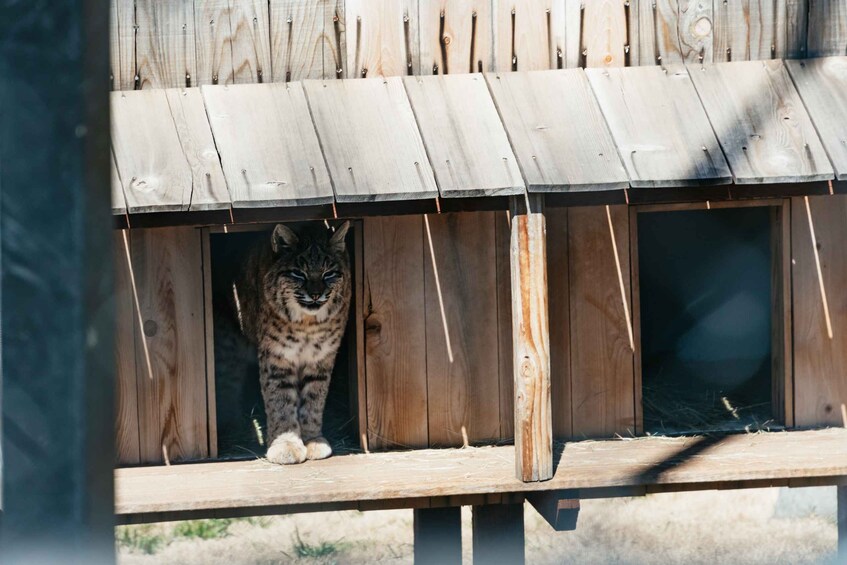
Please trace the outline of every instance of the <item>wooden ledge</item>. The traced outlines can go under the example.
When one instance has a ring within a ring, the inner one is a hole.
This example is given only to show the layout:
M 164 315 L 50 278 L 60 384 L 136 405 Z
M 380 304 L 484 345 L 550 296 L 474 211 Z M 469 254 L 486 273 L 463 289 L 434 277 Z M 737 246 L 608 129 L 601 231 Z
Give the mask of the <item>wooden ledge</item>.
M 455 503 L 462 504 L 462 497 L 578 488 L 582 497 L 643 494 L 656 491 L 754 487 L 776 485 L 799 486 L 841 483 L 847 472 L 847 429 L 778 432 L 710 437 L 663 438 L 655 437 L 624 440 L 584 441 L 557 445 L 554 455 L 555 476 L 549 481 L 523 484 L 514 477 L 514 446 L 409 451 L 338 456 L 284 468 L 262 461 L 220 462 L 118 469 L 115 473 L 116 513 L 121 521 L 150 521 L 214 515 L 263 514 L 351 508 L 370 509 L 420 506 L 414 502 L 435 497 L 453 497 Z

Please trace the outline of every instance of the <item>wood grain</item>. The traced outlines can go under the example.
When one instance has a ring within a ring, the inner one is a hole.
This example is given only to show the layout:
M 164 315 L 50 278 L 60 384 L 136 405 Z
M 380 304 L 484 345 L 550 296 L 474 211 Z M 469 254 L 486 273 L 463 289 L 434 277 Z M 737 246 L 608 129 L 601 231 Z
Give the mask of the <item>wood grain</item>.
M 187 87 L 194 85 L 193 78 L 196 74 L 195 27 L 194 8 L 191 2 L 175 1 L 135 0 L 135 20 L 136 32 L 135 57 L 137 64 L 137 89 Z
M 188 207 L 189 211 L 202 210 L 229 209 L 231 203 L 216 146 L 210 127 L 200 89 L 169 89 L 165 91 L 171 115 L 180 143 L 183 155 L 191 172 L 192 186 Z
M 516 70 L 525 71 L 561 68 L 560 61 L 563 61 L 565 44 L 565 0 L 506 0 L 496 3 L 494 26 L 496 39 L 495 62 L 496 70 L 502 72 Z
M 196 3 L 194 10 L 196 41 L 196 73 L 194 84 L 198 86 L 213 84 L 232 84 L 234 79 L 232 49 L 232 33 L 230 23 L 230 0 L 206 0 Z
M 486 72 L 494 69 L 494 47 L 492 23 L 492 2 L 483 0 L 419 0 L 420 28 L 420 74 L 437 74 Z
M 761 60 L 785 57 L 787 34 L 787 13 L 786 0 L 739 0 L 735 2 L 715 2 L 714 7 L 714 62 Z
M 124 196 L 122 184 L 115 161 L 114 154 L 110 149 L 111 191 L 112 214 L 121 215 L 126 214 L 127 209 L 125 196 Z
M 511 238 L 510 229 L 510 217 L 508 211 L 497 211 L 495 215 L 495 249 L 497 280 L 497 315 L 498 337 L 498 360 L 500 403 L 500 439 L 514 439 L 514 378 L 512 358 L 512 321 L 510 243 Z
M 321 79 L 342 78 L 344 74 L 346 52 L 345 48 L 346 36 L 343 0 L 319 0 L 308 2 L 297 0 L 270 0 L 270 10 L 271 56 L 273 64 L 273 82 L 282 82 L 306 79 Z
M 272 75 L 271 71 L 268 0 L 229 0 L 230 23 L 232 42 L 232 50 L 233 82 L 237 84 L 269 82 Z
M 627 324 L 606 210 L 602 207 L 575 207 L 568 210 L 571 378 L 572 398 L 573 437 L 610 437 L 616 434 L 631 436 L 634 432 L 634 394 L 633 351 L 630 347 Z M 610 207 L 627 299 L 631 304 L 628 213 L 625 206 Z
M 332 189 L 316 133 L 309 117 L 307 101 L 300 83 L 264 85 L 204 86 L 202 92 L 234 207 L 291 206 L 332 203 Z
M 844 2 L 828 0 L 808 0 L 808 27 L 807 38 L 808 48 L 807 57 L 818 57 L 834 55 L 847 55 L 847 6 Z
M 784 57 L 789 58 L 804 58 L 807 54 L 808 9 L 808 2 L 811 0 L 785 0 L 786 8 L 786 46 Z
M 403 81 L 442 197 L 498 196 L 524 194 L 525 188 L 517 162 L 482 75 L 461 75 L 404 77 Z
M 111 86 L 112 90 L 133 90 L 135 79 L 135 33 L 134 24 L 135 12 L 133 0 L 111 0 L 110 5 L 110 64 Z
M 192 172 L 185 158 L 171 112 L 166 91 L 161 89 L 150 89 L 141 91 L 124 91 L 111 93 L 112 146 L 129 213 L 161 211 L 188 211 L 192 193 Z
M 494 212 L 431 215 L 427 217 L 432 240 L 432 250 L 425 241 L 426 359 L 429 435 L 429 446 L 461 446 L 465 435 L 470 442 L 499 440 L 500 436 L 500 411 L 498 357 L 497 275 L 496 270 Z M 439 289 L 442 294 L 447 333 L 441 316 Z
M 833 339 L 828 339 L 824 310 L 815 263 L 814 250 L 804 201 L 801 197 L 792 199 L 792 259 L 794 354 L 794 420 L 796 426 L 842 425 L 841 406 L 847 402 L 847 382 L 843 377 L 847 369 L 847 348 L 844 344 L 847 337 L 847 297 L 840 289 L 847 274 L 847 255 L 843 242 L 847 234 L 847 224 L 844 220 L 847 210 L 847 196 L 808 197 L 832 325 Z
M 422 216 L 400 216 L 379 218 L 364 218 L 364 257 L 365 293 L 364 316 L 367 395 L 368 443 L 371 450 L 389 447 L 422 448 L 428 445 L 426 347 L 426 316 L 424 280 L 424 243 Z
M 551 401 L 553 432 L 554 438 L 562 440 L 572 437 L 572 410 L 570 366 L 571 360 L 569 267 L 568 208 L 547 208 L 545 214 L 547 225 L 547 260 L 549 311 L 551 378 Z
M 847 57 L 829 57 L 818 59 L 811 59 L 799 61 L 791 60 L 786 61 L 786 65 L 835 172 L 836 180 L 847 180 L 847 134 L 844 130 L 844 125 L 847 121 L 847 101 L 842 94 L 847 88 Z
M 728 183 L 730 179 L 730 172 L 688 73 L 682 65 L 665 65 L 664 69 L 657 66 L 620 69 L 588 69 L 586 73 L 608 124 L 633 187 L 678 187 Z
M 785 68 L 782 61 L 720 63 L 690 69 L 691 76 L 732 171 L 734 181 L 738 184 L 752 184 L 827 180 L 833 178 L 833 172 L 820 141 Z
M 561 192 L 622 189 L 628 186 L 627 178 L 608 128 L 583 71 L 578 69 L 550 72 L 505 73 L 485 76 L 530 192 Z
M 170 228 L 154 230 L 133 230 L 131 236 L 131 257 L 144 331 L 136 334 L 136 360 L 138 403 L 140 459 L 141 463 L 161 463 L 165 457 L 171 462 L 205 458 L 208 454 L 206 363 L 201 243 L 199 230 L 192 228 Z M 145 340 L 150 354 L 150 367 L 144 355 L 141 340 Z
M 624 3 L 619 0 L 596 0 L 584 3 L 583 26 L 582 32 L 585 67 L 621 67 L 625 65 L 625 46 L 627 42 L 627 23 Z
M 353 202 L 434 198 L 438 193 L 435 181 L 414 116 L 401 79 L 397 77 L 382 79 L 334 81 L 303 81 L 313 119 L 333 182 L 337 202 Z
M 414 0 L 397 0 L 389 2 L 376 2 L 369 0 L 345 0 L 345 6 L 347 65 L 347 78 L 371 77 L 384 77 L 420 74 L 418 1 Z
M 116 379 L 115 385 L 116 407 L 115 413 L 116 429 L 116 463 L 129 465 L 139 463 L 139 421 L 138 417 L 136 356 L 135 347 L 136 333 L 138 325 L 125 242 L 128 236 L 126 231 L 115 231 L 113 236 L 115 275 L 115 329 Z

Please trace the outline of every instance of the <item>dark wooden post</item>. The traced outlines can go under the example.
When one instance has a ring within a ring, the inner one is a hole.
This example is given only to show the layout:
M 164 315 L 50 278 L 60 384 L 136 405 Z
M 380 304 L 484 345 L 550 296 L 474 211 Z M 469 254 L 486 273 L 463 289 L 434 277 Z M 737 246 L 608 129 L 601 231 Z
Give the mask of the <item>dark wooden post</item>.
M 114 384 L 114 323 L 109 148 L 109 2 L 105 0 L 60 0 L 24 2 L 0 0 L 0 205 L 0 321 L 2 325 L 2 474 L 3 514 L 0 526 L 0 563 L 109 563 L 115 561 L 113 504 Z
M 477 506 L 473 506 L 473 562 L 478 565 L 520 565 L 524 563 L 525 557 L 524 523 L 522 502 L 512 504 L 494 504 Z
M 461 564 L 462 560 L 461 531 L 461 507 L 444 507 L 442 508 L 422 508 L 414 510 L 414 564 L 419 565 L 442 565 Z
M 513 347 L 516 476 L 524 482 L 549 480 L 553 475 L 550 364 L 546 260 L 546 229 L 542 197 L 532 196 L 527 198 L 513 197 L 511 203 L 511 272 Z
M 847 486 L 837 486 L 837 515 L 838 547 L 838 552 L 837 563 L 847 563 Z

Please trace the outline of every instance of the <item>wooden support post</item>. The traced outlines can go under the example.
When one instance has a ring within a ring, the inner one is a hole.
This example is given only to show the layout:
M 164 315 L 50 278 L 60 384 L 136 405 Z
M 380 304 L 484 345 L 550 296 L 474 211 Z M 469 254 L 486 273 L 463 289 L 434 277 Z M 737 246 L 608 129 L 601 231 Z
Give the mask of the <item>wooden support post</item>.
M 546 262 L 546 230 L 542 199 L 538 196 L 513 197 L 511 203 L 511 272 L 513 347 L 516 476 L 524 482 L 549 480 L 553 475 L 550 364 Z
M 837 486 L 837 514 L 838 544 L 838 553 L 836 562 L 841 563 L 847 563 L 847 486 Z
M 519 565 L 524 563 L 524 530 L 523 507 L 522 503 L 514 504 L 498 504 L 473 506 L 473 562 L 478 565 Z
M 578 515 L 580 508 L 580 503 L 577 491 L 546 491 L 527 494 L 527 500 L 535 509 L 550 525 L 556 531 L 571 531 L 576 529 Z
M 444 507 L 442 508 L 422 508 L 414 510 L 414 564 L 419 565 L 440 565 L 461 564 L 462 560 L 461 533 L 461 516 L 460 507 Z

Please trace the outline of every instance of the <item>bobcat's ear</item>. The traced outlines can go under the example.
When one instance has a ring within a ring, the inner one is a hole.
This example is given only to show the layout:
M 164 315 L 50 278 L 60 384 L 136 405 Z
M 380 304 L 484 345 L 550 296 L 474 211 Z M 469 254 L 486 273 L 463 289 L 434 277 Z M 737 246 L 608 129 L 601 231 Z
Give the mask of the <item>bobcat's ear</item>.
M 274 229 L 271 240 L 271 243 L 274 253 L 279 253 L 283 247 L 293 248 L 298 243 L 299 239 L 295 232 L 288 227 L 282 224 L 277 224 Z
M 346 249 L 345 242 L 345 237 L 351 225 L 349 220 L 344 222 L 341 226 L 337 227 L 334 233 L 330 239 L 330 246 L 341 253 Z

